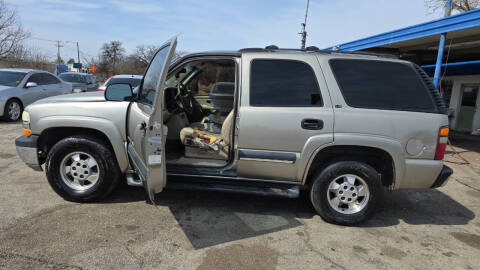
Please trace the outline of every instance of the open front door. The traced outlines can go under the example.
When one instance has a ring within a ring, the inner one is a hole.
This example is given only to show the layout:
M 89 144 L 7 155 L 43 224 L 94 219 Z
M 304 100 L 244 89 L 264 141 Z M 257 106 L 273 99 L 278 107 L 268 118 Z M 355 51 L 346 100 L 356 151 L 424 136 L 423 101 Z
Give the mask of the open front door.
M 137 101 L 131 104 L 129 113 L 128 124 L 128 153 L 136 170 L 140 177 L 152 203 L 154 203 L 154 195 L 162 191 L 166 184 L 166 175 L 164 146 L 167 131 L 163 124 L 163 95 L 164 85 L 169 66 L 174 54 L 177 42 L 176 37 L 169 41 L 160 47 L 151 62 L 144 76 Z

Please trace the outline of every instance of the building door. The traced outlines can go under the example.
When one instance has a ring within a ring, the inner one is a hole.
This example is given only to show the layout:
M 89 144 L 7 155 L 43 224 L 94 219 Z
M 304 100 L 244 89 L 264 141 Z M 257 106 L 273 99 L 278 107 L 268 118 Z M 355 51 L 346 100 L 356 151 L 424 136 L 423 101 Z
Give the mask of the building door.
M 475 130 L 476 122 L 480 120 L 480 116 L 475 116 L 479 111 L 478 107 L 479 105 L 478 98 L 478 94 L 480 85 L 462 85 L 462 96 L 461 101 L 460 108 L 457 121 L 456 129 L 460 131 L 466 131 L 471 132 L 469 131 Z

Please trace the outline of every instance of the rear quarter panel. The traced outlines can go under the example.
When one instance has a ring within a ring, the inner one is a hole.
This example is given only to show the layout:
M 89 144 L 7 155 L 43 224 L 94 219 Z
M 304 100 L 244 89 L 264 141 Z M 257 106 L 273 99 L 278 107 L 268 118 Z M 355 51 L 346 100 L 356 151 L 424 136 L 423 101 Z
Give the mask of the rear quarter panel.
M 415 164 L 419 164 L 420 168 L 425 168 L 425 161 L 435 171 L 428 178 L 432 175 L 438 175 L 443 164 L 441 161 L 434 161 L 439 128 L 448 124 L 448 117 L 444 114 L 414 112 L 406 111 L 386 110 L 355 108 L 348 106 L 344 99 L 329 65 L 328 61 L 336 56 L 321 56 L 319 60 L 330 91 L 335 110 L 334 139 L 335 145 L 360 145 L 380 148 L 389 153 L 394 161 L 395 174 L 394 189 L 401 188 L 414 188 L 427 187 L 429 181 L 434 181 L 434 179 L 421 179 L 416 173 Z M 399 60 L 387 60 L 391 61 L 401 61 Z

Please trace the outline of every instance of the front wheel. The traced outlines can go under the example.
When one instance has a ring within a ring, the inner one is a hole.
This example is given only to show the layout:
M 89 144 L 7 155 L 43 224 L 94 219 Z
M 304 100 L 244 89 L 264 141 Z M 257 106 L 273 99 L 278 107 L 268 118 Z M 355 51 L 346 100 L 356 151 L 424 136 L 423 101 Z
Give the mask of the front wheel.
M 13 122 L 18 121 L 22 114 L 22 105 L 19 100 L 15 99 L 10 99 L 5 105 L 4 112 L 3 116 L 5 121 Z
M 375 169 L 365 163 L 354 161 L 342 161 L 330 165 L 320 172 L 313 181 L 310 191 L 311 202 L 316 210 L 322 218 L 328 222 L 344 225 L 354 225 L 365 221 L 373 215 L 382 196 L 383 190 L 379 175 Z
M 120 171 L 113 153 L 102 141 L 98 141 L 93 138 L 83 137 L 69 137 L 60 141 L 52 147 L 47 156 L 46 163 L 46 174 L 50 185 L 58 195 L 69 201 L 88 202 L 93 201 L 97 201 L 108 195 L 112 191 L 116 185 L 120 176 Z

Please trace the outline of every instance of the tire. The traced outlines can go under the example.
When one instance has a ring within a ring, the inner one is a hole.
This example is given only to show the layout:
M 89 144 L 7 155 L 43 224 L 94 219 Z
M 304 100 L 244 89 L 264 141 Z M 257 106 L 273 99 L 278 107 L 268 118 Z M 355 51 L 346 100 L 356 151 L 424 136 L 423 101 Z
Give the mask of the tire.
M 329 165 L 318 174 L 313 181 L 310 191 L 310 199 L 315 209 L 324 220 L 330 223 L 345 225 L 353 225 L 361 223 L 367 220 L 374 214 L 383 195 L 383 189 L 378 172 L 368 164 L 356 161 L 341 161 Z
M 98 201 L 107 196 L 116 186 L 121 175 L 114 153 L 109 148 L 104 145 L 106 143 L 91 137 L 75 136 L 63 139 L 54 145 L 49 152 L 46 159 L 46 175 L 49 183 L 55 192 L 66 200 L 77 202 L 91 202 Z M 70 169 L 69 173 L 66 172 L 67 164 Z M 90 162 L 92 157 L 95 162 Z M 72 176 L 77 173 L 76 177 Z
M 10 122 L 14 122 L 18 121 L 21 117 L 22 116 L 23 108 L 22 103 L 17 99 L 9 99 L 5 105 L 3 115 L 3 119 L 6 121 Z

